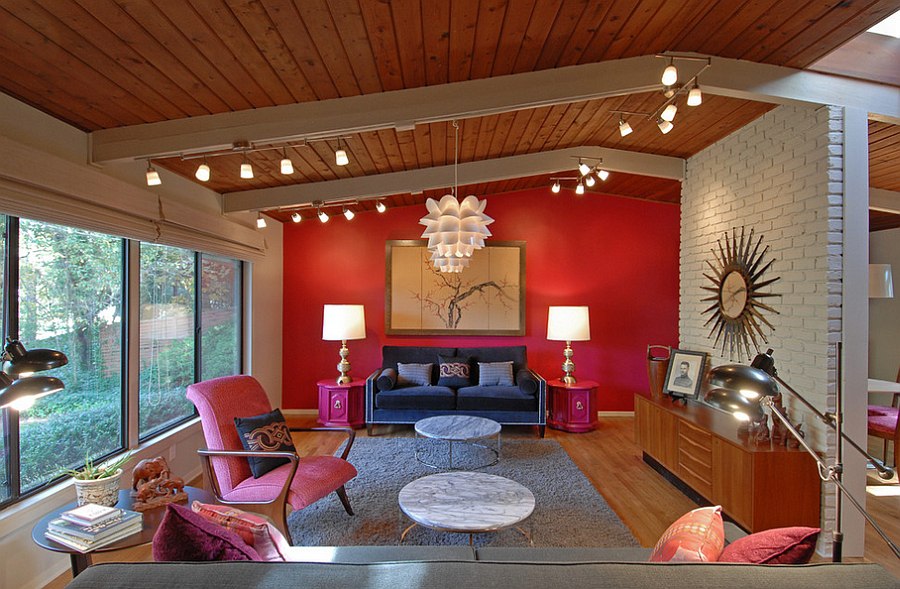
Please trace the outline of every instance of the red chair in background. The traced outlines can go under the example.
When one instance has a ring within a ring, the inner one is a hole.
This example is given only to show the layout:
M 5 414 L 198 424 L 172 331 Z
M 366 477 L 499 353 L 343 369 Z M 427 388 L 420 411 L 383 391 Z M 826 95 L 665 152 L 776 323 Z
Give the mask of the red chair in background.
M 187 386 L 187 397 L 198 408 L 207 449 L 199 449 L 206 479 L 217 501 L 265 515 L 270 518 L 286 537 L 290 538 L 287 522 L 288 506 L 295 510 L 302 509 L 335 491 L 348 514 L 354 515 L 343 485 L 356 476 L 357 470 L 346 459 L 355 438 L 355 432 L 348 428 L 289 428 L 293 431 L 330 431 L 345 432 L 349 438 L 341 456 L 299 456 L 293 452 L 265 452 L 244 450 L 234 421 L 234 417 L 250 417 L 266 413 L 272 410 L 264 389 L 254 377 L 244 375 L 212 379 Z M 247 457 L 261 455 L 278 458 L 287 458 L 290 462 L 277 467 L 257 479 L 252 476 Z
M 898 458 L 898 447 L 900 447 L 900 393 L 894 393 L 891 406 L 868 405 L 868 424 L 867 429 L 868 435 L 883 439 L 883 458 L 886 465 L 888 464 L 888 451 L 889 443 L 893 441 L 893 467 L 896 471 L 900 462 Z M 896 382 L 900 383 L 900 371 L 898 371 Z

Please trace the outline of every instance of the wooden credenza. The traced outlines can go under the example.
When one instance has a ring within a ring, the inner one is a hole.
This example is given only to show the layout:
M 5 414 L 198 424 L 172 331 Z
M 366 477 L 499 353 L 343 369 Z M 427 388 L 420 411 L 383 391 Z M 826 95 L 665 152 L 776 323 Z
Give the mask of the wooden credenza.
M 804 450 L 753 444 L 738 437 L 738 422 L 728 414 L 695 402 L 682 405 L 668 399 L 651 399 L 642 395 L 635 395 L 635 419 L 636 437 L 646 462 L 670 475 L 711 504 L 721 505 L 726 515 L 751 532 L 779 527 L 802 526 L 819 527 L 821 485 L 814 460 Z

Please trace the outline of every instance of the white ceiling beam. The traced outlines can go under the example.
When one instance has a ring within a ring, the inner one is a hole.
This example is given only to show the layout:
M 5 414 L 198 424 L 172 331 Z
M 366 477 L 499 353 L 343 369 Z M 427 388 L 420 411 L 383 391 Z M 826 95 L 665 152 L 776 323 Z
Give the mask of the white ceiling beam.
M 454 166 L 443 166 L 319 182 L 227 193 L 223 195 L 223 209 L 226 213 L 291 207 L 321 201 L 335 201 L 351 199 L 368 199 L 390 195 L 451 187 L 454 179 Z M 460 181 L 466 185 L 569 171 L 574 178 L 578 157 L 589 158 L 591 164 L 601 158 L 603 169 L 613 172 L 624 172 L 680 180 L 684 177 L 684 160 L 679 158 L 595 147 L 584 147 L 461 163 L 458 169 Z
M 900 192 L 891 191 L 882 189 L 870 188 L 869 197 L 869 208 L 874 210 L 896 214 L 900 214 Z

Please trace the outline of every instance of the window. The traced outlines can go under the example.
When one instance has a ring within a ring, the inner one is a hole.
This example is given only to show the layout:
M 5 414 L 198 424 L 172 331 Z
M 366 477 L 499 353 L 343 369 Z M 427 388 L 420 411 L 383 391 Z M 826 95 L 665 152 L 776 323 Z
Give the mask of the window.
M 194 253 L 180 248 L 151 244 L 141 244 L 140 309 L 140 383 L 139 436 L 142 440 L 163 428 L 194 415 L 194 406 L 185 396 L 186 386 L 194 382 L 195 352 L 195 290 Z
M 49 348 L 64 351 L 70 360 L 67 365 L 51 372 L 65 383 L 66 391 L 38 399 L 31 409 L 19 413 L 21 491 L 27 492 L 57 477 L 61 469 L 84 463 L 85 453 L 95 458 L 107 455 L 123 447 L 122 339 L 123 267 L 123 240 L 76 229 L 22 220 L 19 229 L 18 338 L 29 348 Z
M 11 415 L 5 410 L 0 410 L 0 460 L 3 460 L 0 464 L 0 503 L 7 500 L 10 496 L 10 479 L 9 474 L 10 470 L 7 434 L 6 421 Z M 6 260 L 6 229 L 7 225 L 5 216 L 0 215 L 0 260 Z M 5 278 L 5 272 L 0 271 L 0 293 L 4 293 L 0 300 L 0 318 L 6 317 L 5 306 L 6 301 Z M 0 341 L 5 341 L 5 333 L 1 333 L 4 339 Z M 1 326 L 4 322 L 0 321 Z
M 239 261 L 213 255 L 201 254 L 201 301 L 200 312 L 201 356 L 201 380 L 241 373 L 241 266 Z

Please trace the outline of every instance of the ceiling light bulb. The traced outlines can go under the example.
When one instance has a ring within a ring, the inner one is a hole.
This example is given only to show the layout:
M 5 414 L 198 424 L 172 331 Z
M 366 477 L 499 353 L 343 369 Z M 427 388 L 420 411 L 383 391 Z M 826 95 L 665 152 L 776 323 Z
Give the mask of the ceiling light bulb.
M 349 160 L 346 151 L 342 149 L 338 149 L 335 153 L 335 161 L 338 166 L 344 166 L 349 164 Z
M 575 193 L 579 195 L 583 195 L 585 191 L 585 189 L 584 185 L 580 180 L 576 186 Z
M 384 213 L 387 209 L 386 205 L 381 201 L 377 201 L 375 207 L 378 213 Z
M 671 122 L 658 118 L 657 120 L 657 124 L 660 130 L 664 135 L 670 132 L 674 126 Z
M 677 70 L 673 63 L 671 58 L 669 64 L 665 69 L 662 75 L 661 79 L 661 83 L 665 86 L 670 86 L 674 85 L 677 81 Z
M 286 152 L 280 162 L 280 168 L 281 174 L 286 175 L 293 174 L 294 170 L 292 162 L 286 155 Z
M 669 121 L 669 122 L 673 121 L 677 112 L 677 106 L 674 104 L 669 104 L 663 111 L 661 114 L 661 118 L 665 121 Z
M 585 176 L 585 183 L 587 187 L 593 187 L 596 183 L 596 181 L 593 175 L 589 175 Z
M 624 137 L 633 132 L 633 130 L 629 123 L 623 119 L 620 119 L 619 123 L 619 127 L 620 135 Z
M 199 165 L 195 173 L 195 177 L 200 181 L 205 182 L 210 179 L 210 168 L 205 162 Z
M 597 173 L 598 178 L 602 181 L 606 181 L 609 176 L 609 172 L 601 169 Z
M 320 209 L 317 214 L 318 218 L 319 218 L 320 222 L 324 223 L 328 222 L 329 218 L 328 214 L 324 211 Z
M 148 167 L 146 173 L 146 181 L 148 186 L 156 186 L 161 184 L 161 179 L 158 173 L 154 167 L 148 162 Z
M 693 87 L 689 92 L 688 97 L 686 103 L 689 106 L 699 106 L 702 102 L 702 94 L 699 86 L 695 83 Z
M 302 217 L 300 213 L 298 212 L 294 212 L 291 216 L 291 220 L 295 223 L 299 223 L 302 221 Z
M 261 213 L 258 213 L 258 217 L 256 221 L 257 228 L 260 229 L 266 228 L 267 224 L 265 218 L 262 217 Z
M 244 179 L 252 179 L 254 175 L 253 176 L 253 171 L 252 166 L 247 160 L 245 156 L 240 168 L 240 177 Z
M 353 219 L 355 217 L 355 213 L 349 208 L 345 207 L 343 209 L 343 214 L 348 221 Z
M 559 193 L 561 189 L 561 186 L 559 180 L 555 181 L 551 188 L 551 191 L 555 194 Z
M 586 164 L 581 161 L 579 161 L 578 169 L 582 176 L 583 176 L 587 175 L 590 171 L 591 168 Z

